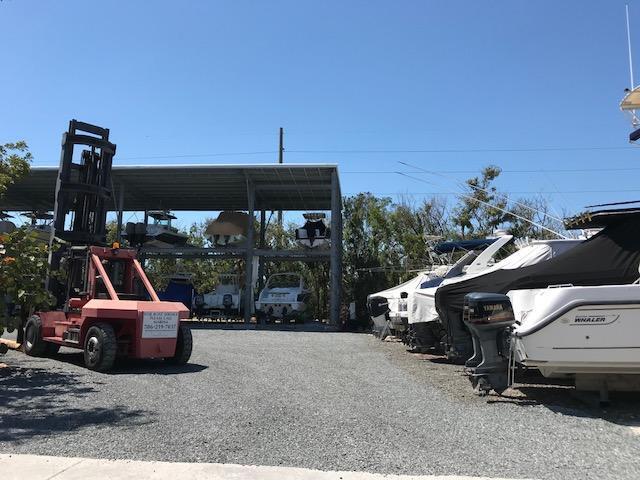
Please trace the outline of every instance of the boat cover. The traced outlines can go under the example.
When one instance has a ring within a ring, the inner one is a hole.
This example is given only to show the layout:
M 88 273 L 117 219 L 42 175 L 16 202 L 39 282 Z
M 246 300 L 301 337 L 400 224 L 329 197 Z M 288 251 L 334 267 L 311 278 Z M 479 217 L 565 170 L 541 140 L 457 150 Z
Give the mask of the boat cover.
M 408 323 L 412 324 L 437 320 L 438 316 L 435 307 L 434 296 L 437 289 L 446 279 L 455 278 L 463 274 L 465 267 L 477 258 L 478 252 L 474 251 L 470 251 L 452 266 L 445 266 L 446 270 L 437 275 L 430 275 L 420 284 L 410 297 L 410 305 L 408 305 L 409 315 Z
M 164 301 L 181 302 L 189 309 L 191 309 L 193 296 L 194 296 L 194 287 L 190 279 L 180 277 L 176 277 L 170 279 L 164 291 L 158 291 L 157 294 L 160 300 Z
M 433 249 L 435 253 L 440 254 L 449 253 L 454 251 L 463 250 L 467 251 L 485 248 L 495 242 L 498 238 L 488 238 L 484 239 L 467 240 L 443 242 L 436 245 Z
M 383 297 L 389 299 L 397 299 L 401 298 L 401 293 L 403 292 L 408 293 L 414 290 L 423 282 L 427 279 L 428 273 L 423 272 L 409 280 L 398 285 L 385 290 L 374 293 L 369 295 L 368 298 L 379 297 Z
M 461 320 L 464 298 L 467 293 L 473 292 L 506 293 L 511 290 L 545 288 L 550 285 L 571 284 L 577 286 L 624 284 L 634 282 L 639 277 L 638 268 L 640 261 L 640 212 L 636 211 L 627 215 L 618 216 L 617 221 L 612 221 L 600 232 L 564 253 L 549 260 L 525 267 L 513 269 L 503 268 L 466 280 L 442 286 L 436 291 L 436 307 L 444 324 Z
M 314 239 L 319 239 L 317 240 L 328 238 L 330 235 L 330 230 L 322 219 L 316 220 L 307 220 L 303 226 L 296 229 L 295 235 L 298 240 L 304 239 L 305 240 L 311 240 L 312 244 Z

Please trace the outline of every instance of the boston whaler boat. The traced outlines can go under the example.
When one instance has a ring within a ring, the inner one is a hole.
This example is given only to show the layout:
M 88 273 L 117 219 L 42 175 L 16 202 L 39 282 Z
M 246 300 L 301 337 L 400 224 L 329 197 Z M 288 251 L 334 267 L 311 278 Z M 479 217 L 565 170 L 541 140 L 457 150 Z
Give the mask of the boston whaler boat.
M 467 363 L 472 382 L 481 394 L 493 389 L 500 393 L 512 383 L 510 364 L 539 370 L 545 377 L 574 375 L 577 388 L 602 391 L 640 389 L 640 287 L 638 283 L 640 258 L 640 208 L 598 211 L 567 220 L 567 228 L 583 228 L 604 227 L 602 231 L 565 254 L 546 262 L 513 272 L 496 272 L 494 278 L 495 294 L 471 293 L 465 299 L 465 322 L 473 333 L 475 354 Z M 475 285 L 476 292 L 482 292 L 482 285 Z

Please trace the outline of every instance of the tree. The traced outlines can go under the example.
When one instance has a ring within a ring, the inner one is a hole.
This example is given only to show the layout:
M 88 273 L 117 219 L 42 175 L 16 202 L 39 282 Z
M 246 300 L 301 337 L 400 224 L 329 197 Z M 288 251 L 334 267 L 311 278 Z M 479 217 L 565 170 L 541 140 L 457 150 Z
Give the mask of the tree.
M 10 234 L 2 235 L 0 253 L 0 335 L 6 326 L 12 327 L 14 323 L 9 306 L 20 305 L 20 320 L 18 327 L 18 340 L 21 341 L 23 323 L 30 312 L 35 308 L 47 302 L 49 297 L 44 284 L 47 273 L 47 247 L 43 244 L 25 228 L 21 228 Z M 9 187 L 23 178 L 28 174 L 32 157 L 27 145 L 23 140 L 17 142 L 0 145 L 0 198 L 4 197 Z
M 370 193 L 361 193 L 355 196 L 343 198 L 343 287 L 345 300 L 351 300 L 356 302 L 356 310 L 358 323 L 364 326 L 368 324 L 369 320 L 366 312 L 366 296 L 387 287 L 390 282 L 397 281 L 398 275 L 384 271 L 390 267 L 396 267 L 399 263 L 399 256 L 397 250 L 393 248 L 391 237 L 392 228 L 390 224 L 390 215 L 391 199 L 386 197 L 382 198 L 376 197 Z
M 493 230 L 505 221 L 506 215 L 503 211 L 507 206 L 507 200 L 497 193 L 497 188 L 491 183 L 501 174 L 501 169 L 496 166 L 488 166 L 483 169 L 480 177 L 472 177 L 465 182 L 470 191 L 464 197 L 460 197 L 460 204 L 453 210 L 452 223 L 460 227 L 460 235 L 462 239 L 473 237 L 484 237 L 491 234 Z
M 559 238 L 549 230 L 565 235 L 566 231 L 562 222 L 555 216 L 549 212 L 550 207 L 547 201 L 543 196 L 531 198 L 521 198 L 510 207 L 509 211 L 516 215 L 507 214 L 506 219 L 510 224 L 508 232 L 518 238 L 547 239 Z
M 1 324 L 9 328 L 13 327 L 18 328 L 18 343 L 22 342 L 22 328 L 27 319 L 35 310 L 49 307 L 55 300 L 45 287 L 45 282 L 48 272 L 48 245 L 42 242 L 34 232 L 25 227 L 21 227 L 12 233 L 0 236 L 2 247 L 0 251 L 0 286 L 3 317 Z M 19 314 L 17 318 L 12 315 L 17 305 Z
M 400 266 L 404 267 L 408 272 L 403 279 L 408 279 L 416 269 L 422 269 L 428 267 L 432 262 L 431 251 L 432 238 L 446 239 L 450 234 L 450 230 L 445 203 L 434 197 L 425 201 L 417 208 L 411 198 L 402 198 L 399 203 L 393 205 L 389 217 L 393 241 L 401 258 Z
M 23 178 L 29 173 L 32 156 L 25 141 L 19 141 L 14 143 L 7 143 L 0 146 L 0 198 L 4 197 L 9 186 Z

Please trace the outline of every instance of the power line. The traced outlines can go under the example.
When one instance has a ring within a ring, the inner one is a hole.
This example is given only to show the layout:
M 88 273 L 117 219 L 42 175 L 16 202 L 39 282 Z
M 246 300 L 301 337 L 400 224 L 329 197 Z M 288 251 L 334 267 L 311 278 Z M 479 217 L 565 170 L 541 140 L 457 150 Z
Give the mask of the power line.
M 501 174 L 509 174 L 513 173 L 532 174 L 561 173 L 578 173 L 601 172 L 630 171 L 639 171 L 640 167 L 617 167 L 613 168 L 589 168 L 567 169 L 533 169 L 511 170 L 501 170 Z M 397 172 L 394 170 L 374 170 L 352 171 L 346 171 L 342 170 L 340 174 L 392 174 Z M 429 170 L 431 171 L 446 174 L 478 174 L 480 170 Z M 406 172 L 409 173 L 422 173 L 419 171 Z
M 593 147 L 537 147 L 515 148 L 481 148 L 459 149 L 370 149 L 336 150 L 287 150 L 292 153 L 319 154 L 336 153 L 344 154 L 361 153 L 395 154 L 400 153 L 507 153 L 530 152 L 563 151 L 595 151 L 618 150 L 634 150 L 634 147 L 629 146 Z
M 474 190 L 483 192 L 489 195 L 494 195 L 502 198 L 530 211 L 548 216 L 553 219 L 562 222 L 561 219 L 547 213 L 541 211 L 533 206 L 509 199 L 508 195 L 504 193 L 499 193 L 495 191 L 491 191 L 474 185 L 469 182 L 463 183 L 449 175 L 447 175 L 437 172 L 430 171 L 403 161 L 399 161 L 398 163 L 424 172 L 425 173 L 435 175 L 456 183 L 460 188 L 465 189 L 469 188 Z
M 568 237 L 545 226 L 541 224 L 530 219 L 526 218 L 506 209 L 497 206 L 476 198 L 470 196 L 463 193 L 459 193 L 458 195 L 479 203 L 483 204 L 491 208 L 495 209 L 519 219 L 544 230 L 554 234 L 561 238 L 567 239 Z M 408 175 L 400 172 L 396 172 L 399 174 L 408 178 L 425 183 L 431 183 L 426 180 Z
M 640 192 L 640 189 L 617 189 L 613 190 L 584 190 L 562 191 L 547 192 L 543 191 L 519 191 L 503 192 L 507 195 L 512 194 L 524 195 L 549 194 L 574 194 L 597 193 L 627 193 Z M 359 193 L 369 193 L 377 195 L 387 195 L 391 196 L 410 195 L 461 195 L 461 192 L 382 192 L 367 192 L 366 190 L 361 192 L 344 192 L 345 194 L 352 195 Z M 402 172 L 393 172 L 397 174 L 405 174 Z
M 640 171 L 640 167 L 615 167 L 613 168 L 588 168 L 566 169 L 531 169 L 509 170 L 501 170 L 501 174 L 535 174 L 558 173 L 578 173 L 603 172 Z M 119 160 L 134 160 L 157 159 L 190 158 L 202 158 L 214 156 L 234 156 L 267 155 L 278 154 L 277 150 L 272 151 L 220 153 L 218 154 L 195 154 L 152 156 L 126 157 L 119 157 Z M 356 170 L 350 171 L 342 170 L 340 174 L 395 174 L 396 170 Z M 430 171 L 446 174 L 477 174 L 480 170 L 432 170 Z M 410 173 L 424 173 L 419 171 L 407 172 Z
M 538 152 L 567 151 L 604 151 L 627 150 L 634 150 L 634 147 L 628 146 L 598 146 L 586 147 L 577 146 L 573 147 L 537 147 L 515 148 L 480 148 L 458 149 L 348 149 L 342 150 L 338 149 L 316 150 L 311 149 L 307 150 L 288 150 L 288 153 L 311 154 L 410 154 L 433 153 L 515 153 Z M 163 159 L 180 158 L 201 158 L 225 156 L 240 156 L 263 155 L 271 155 L 279 152 L 276 150 L 262 151 L 239 152 L 188 154 L 157 155 L 126 157 L 118 157 L 122 160 Z
M 264 151 L 242 152 L 213 153 L 199 154 L 183 154 L 161 155 L 145 156 L 123 157 L 118 157 L 119 160 L 142 160 L 184 158 L 204 158 L 209 157 L 232 156 L 270 155 L 278 153 L 277 149 L 272 151 Z

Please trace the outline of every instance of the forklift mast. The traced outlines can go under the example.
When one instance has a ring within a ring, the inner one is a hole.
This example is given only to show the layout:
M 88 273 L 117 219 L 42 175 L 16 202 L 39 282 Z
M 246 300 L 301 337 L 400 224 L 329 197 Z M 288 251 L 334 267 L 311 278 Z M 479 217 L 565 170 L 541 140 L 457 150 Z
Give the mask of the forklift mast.
M 109 141 L 109 130 L 73 119 L 69 122 L 69 131 L 63 133 L 61 158 L 56 187 L 53 220 L 50 242 L 50 271 L 55 272 L 60 271 L 63 258 L 65 259 L 66 281 L 61 281 L 56 274 L 49 277 L 48 288 L 57 299 L 58 306 L 62 308 L 72 291 L 85 291 L 87 260 L 87 255 L 78 254 L 83 250 L 88 252 L 88 246 L 103 246 L 106 242 L 106 216 L 109 202 L 112 201 L 112 182 L 111 178 L 112 162 L 117 146 Z M 87 147 L 79 151 L 75 149 L 76 145 Z M 62 243 L 61 247 L 56 246 L 58 242 Z

